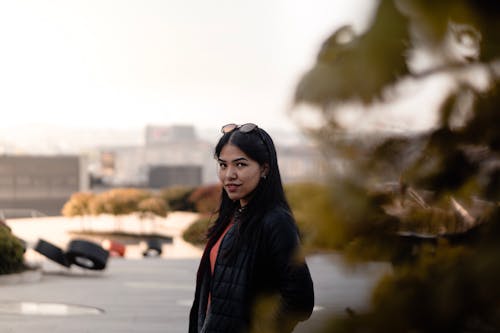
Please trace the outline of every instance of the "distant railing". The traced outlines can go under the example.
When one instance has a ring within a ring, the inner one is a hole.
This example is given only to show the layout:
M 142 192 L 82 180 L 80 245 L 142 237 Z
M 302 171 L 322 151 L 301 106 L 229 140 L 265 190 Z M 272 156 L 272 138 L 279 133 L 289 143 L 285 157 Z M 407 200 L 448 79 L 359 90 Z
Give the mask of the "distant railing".
M 0 208 L 0 219 L 3 220 L 17 218 L 25 218 L 32 217 L 30 218 L 39 217 L 43 217 L 47 216 L 47 215 L 39 211 L 34 209 L 18 208 Z

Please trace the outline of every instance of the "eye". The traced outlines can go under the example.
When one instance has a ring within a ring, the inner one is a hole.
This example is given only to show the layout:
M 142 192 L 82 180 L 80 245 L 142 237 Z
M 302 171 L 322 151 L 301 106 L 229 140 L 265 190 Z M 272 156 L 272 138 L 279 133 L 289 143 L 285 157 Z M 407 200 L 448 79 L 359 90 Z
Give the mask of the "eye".
M 237 162 L 236 165 L 238 168 L 242 168 L 246 166 L 247 166 L 247 164 L 242 162 Z
M 227 166 L 227 164 L 223 162 L 219 162 L 219 168 L 221 169 L 225 169 Z

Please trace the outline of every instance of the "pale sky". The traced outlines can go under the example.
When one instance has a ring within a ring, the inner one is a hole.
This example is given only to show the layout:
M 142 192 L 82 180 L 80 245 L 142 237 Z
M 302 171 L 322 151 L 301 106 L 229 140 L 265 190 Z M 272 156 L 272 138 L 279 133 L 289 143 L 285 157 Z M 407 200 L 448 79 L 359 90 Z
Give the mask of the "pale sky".
M 350 23 L 362 28 L 376 0 L 256 0 L 252 1 L 216 0 L 17 0 L 0 2 L 0 93 L 1 127 L 38 123 L 78 127 L 111 128 L 139 128 L 149 124 L 192 124 L 202 127 L 216 127 L 229 122 L 254 122 L 266 127 L 289 129 L 295 127 L 286 113 L 296 84 L 301 74 L 312 66 L 321 43 L 341 24 Z

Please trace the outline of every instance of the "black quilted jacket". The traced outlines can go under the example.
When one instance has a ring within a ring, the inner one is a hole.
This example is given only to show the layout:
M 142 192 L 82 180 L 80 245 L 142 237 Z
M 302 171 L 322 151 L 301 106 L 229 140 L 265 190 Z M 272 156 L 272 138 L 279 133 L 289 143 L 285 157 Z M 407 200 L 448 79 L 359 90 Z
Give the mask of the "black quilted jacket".
M 227 232 L 221 244 L 215 266 L 213 277 L 210 271 L 209 255 L 210 249 L 206 248 L 199 267 L 195 297 L 190 314 L 189 333 L 229 332 L 233 333 L 248 332 L 291 332 L 298 322 L 309 318 L 314 305 L 313 283 L 307 266 L 300 254 L 300 246 L 297 229 L 290 214 L 282 208 L 276 208 L 265 215 L 257 242 L 253 244 L 244 244 L 234 259 L 223 255 L 225 249 L 229 248 L 234 240 L 235 225 Z M 211 296 L 211 303 L 207 311 L 209 292 Z

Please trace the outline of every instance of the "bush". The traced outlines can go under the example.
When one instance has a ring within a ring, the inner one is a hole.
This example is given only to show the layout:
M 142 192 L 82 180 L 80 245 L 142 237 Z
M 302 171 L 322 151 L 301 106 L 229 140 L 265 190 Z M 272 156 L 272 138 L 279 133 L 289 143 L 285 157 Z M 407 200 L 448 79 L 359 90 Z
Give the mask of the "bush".
M 74 193 L 71 197 L 65 204 L 62 210 L 62 214 L 69 217 L 74 216 L 107 214 L 116 215 L 123 215 L 138 212 L 144 215 L 152 214 L 165 217 L 169 209 L 168 201 L 166 203 L 164 195 L 156 196 L 146 190 L 131 188 L 116 188 L 99 194 L 95 194 L 86 192 L 82 192 Z
M 214 213 L 219 209 L 222 187 L 220 183 L 218 184 L 206 185 L 196 188 L 190 195 L 188 200 L 193 203 L 195 207 L 197 212 L 211 214 L 209 213 Z
M 151 195 L 148 191 L 131 188 L 117 188 L 99 194 L 90 202 L 90 209 L 93 214 L 97 215 L 101 214 L 124 215 L 139 211 L 138 204 L 145 199 L 151 197 Z
M 84 192 L 78 192 L 71 195 L 70 199 L 64 205 L 61 212 L 63 216 L 69 217 L 76 216 L 82 216 L 91 214 L 91 202 L 95 197 L 94 193 Z
M 20 240 L 14 236 L 8 228 L 0 224 L 0 274 L 6 274 L 18 272 L 23 270 L 24 266 L 23 259 L 23 252 L 24 250 Z
M 161 191 L 159 195 L 166 203 L 170 210 L 175 211 L 194 211 L 195 209 L 194 204 L 188 200 L 189 196 L 190 196 L 194 189 L 192 187 L 180 186 L 171 186 L 173 187 L 166 188 Z
M 206 238 L 206 234 L 211 222 L 215 221 L 215 217 L 210 216 L 206 215 L 201 217 L 193 223 L 184 231 L 182 236 L 185 241 L 195 245 L 199 245 L 201 246 L 205 244 L 207 240 Z
M 141 217 L 145 217 L 153 215 L 164 217 L 167 215 L 168 209 L 167 205 L 163 199 L 159 197 L 150 197 L 144 199 L 138 203 L 137 207 L 141 215 Z

